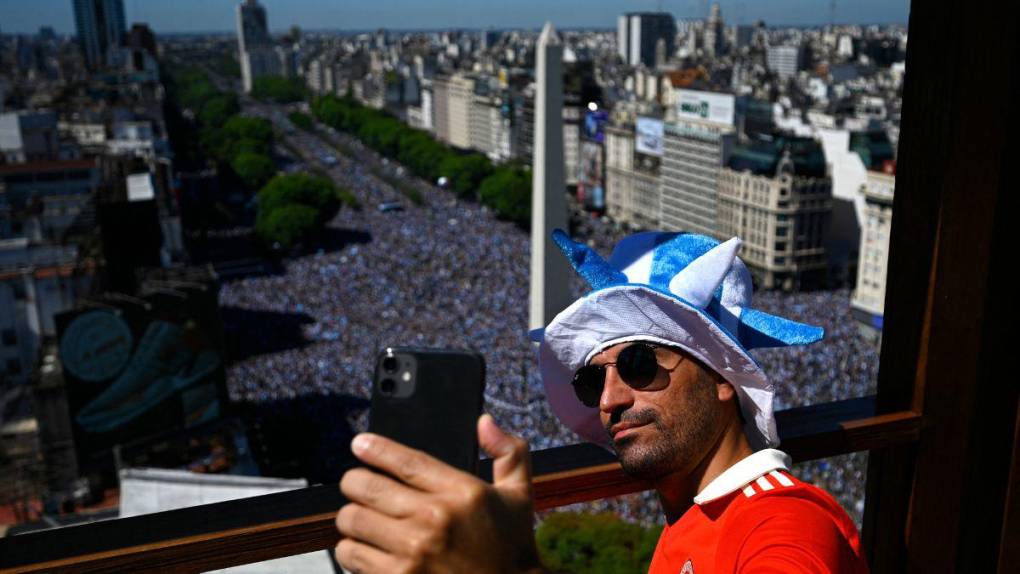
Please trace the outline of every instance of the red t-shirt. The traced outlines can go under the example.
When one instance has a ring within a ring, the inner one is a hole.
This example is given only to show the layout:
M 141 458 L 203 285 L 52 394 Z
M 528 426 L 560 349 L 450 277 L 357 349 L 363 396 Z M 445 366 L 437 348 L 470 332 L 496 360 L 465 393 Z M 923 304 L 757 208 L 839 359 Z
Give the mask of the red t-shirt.
M 665 527 L 657 545 L 649 570 L 649 574 L 683 574 L 736 573 L 745 574 L 836 573 L 868 573 L 868 568 L 860 547 L 860 539 L 855 525 L 835 500 L 821 489 L 796 479 L 788 471 L 789 457 L 779 450 L 767 449 L 747 457 L 720 475 L 694 499 L 695 504 L 673 524 Z

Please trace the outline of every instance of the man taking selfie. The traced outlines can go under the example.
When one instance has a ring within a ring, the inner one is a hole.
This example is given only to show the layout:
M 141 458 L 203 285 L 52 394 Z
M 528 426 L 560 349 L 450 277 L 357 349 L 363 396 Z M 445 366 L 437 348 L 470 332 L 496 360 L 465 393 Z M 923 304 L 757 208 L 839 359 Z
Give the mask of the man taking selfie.
M 650 573 L 695 574 L 714 572 L 766 573 L 867 572 L 857 529 L 841 507 L 825 492 L 790 475 L 790 458 L 780 450 L 773 409 L 774 388 L 747 349 L 809 344 L 823 338 L 822 329 L 791 321 L 751 308 L 752 277 L 738 256 L 739 238 L 722 243 L 696 234 L 647 232 L 628 236 L 617 245 L 608 261 L 558 230 L 553 237 L 576 270 L 593 288 L 532 336 L 539 342 L 539 364 L 550 405 L 560 419 L 583 438 L 613 448 L 625 472 L 653 483 L 667 520 L 650 565 Z M 380 472 L 364 468 L 347 471 L 339 486 L 350 503 L 341 508 L 335 521 L 342 537 L 335 556 L 343 567 L 357 573 L 429 572 L 543 572 L 534 541 L 530 461 L 526 441 L 502 432 L 488 414 L 478 420 L 479 445 L 494 459 L 492 485 L 379 435 L 360 434 L 351 443 L 355 456 Z

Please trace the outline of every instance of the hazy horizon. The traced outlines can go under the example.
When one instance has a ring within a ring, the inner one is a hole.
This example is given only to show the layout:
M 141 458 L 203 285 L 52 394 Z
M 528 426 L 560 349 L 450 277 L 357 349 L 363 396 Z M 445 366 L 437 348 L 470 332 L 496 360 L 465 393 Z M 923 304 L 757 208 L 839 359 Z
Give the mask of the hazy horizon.
M 267 11 L 269 27 L 274 33 L 286 31 L 293 25 L 316 32 L 352 32 L 385 29 L 397 31 L 422 31 L 460 29 L 539 29 L 547 19 L 561 29 L 615 29 L 616 16 L 628 11 L 655 11 L 661 3 L 614 0 L 565 0 L 552 5 L 536 0 L 521 0 L 512 4 L 491 5 L 450 0 L 435 0 L 427 5 L 409 0 L 374 0 L 370 3 L 352 5 L 335 0 L 260 0 Z M 124 0 L 127 23 L 146 22 L 156 33 L 173 34 L 230 33 L 236 30 L 236 0 L 179 0 L 171 4 L 146 0 Z M 828 24 L 830 20 L 830 3 L 825 0 L 775 0 L 766 4 L 724 0 L 719 2 L 724 20 L 729 24 L 747 24 L 760 19 L 770 26 L 814 26 Z M 41 26 L 51 26 L 59 34 L 75 33 L 71 0 L 37 0 L 33 2 L 4 2 L 0 10 L 0 34 L 36 34 Z M 883 0 L 860 0 L 848 5 L 837 3 L 833 21 L 837 24 L 877 25 L 906 24 L 909 3 Z M 680 19 L 705 17 L 709 3 L 700 0 L 661 2 L 662 9 Z

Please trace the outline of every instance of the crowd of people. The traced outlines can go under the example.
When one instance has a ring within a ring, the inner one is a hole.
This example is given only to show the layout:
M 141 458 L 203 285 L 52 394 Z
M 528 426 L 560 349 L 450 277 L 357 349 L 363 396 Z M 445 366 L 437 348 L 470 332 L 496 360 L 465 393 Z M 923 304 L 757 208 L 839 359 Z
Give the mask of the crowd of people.
M 256 311 L 306 315 L 313 319 L 301 326 L 305 342 L 279 351 L 244 357 L 228 367 L 228 384 L 233 400 L 261 402 L 312 394 L 369 397 L 376 356 L 386 346 L 416 346 L 470 349 L 481 353 L 486 359 L 486 408 L 504 428 L 526 438 L 535 450 L 576 442 L 580 439 L 559 423 L 546 404 L 533 347 L 527 336 L 529 276 L 529 235 L 513 224 L 499 220 L 480 204 L 455 199 L 451 193 L 405 176 L 403 170 L 344 134 L 323 132 L 322 137 L 345 152 L 327 172 L 358 197 L 362 210 L 342 209 L 329 226 L 370 235 L 369 241 L 342 245 L 286 260 L 284 274 L 239 279 L 222 286 L 221 305 Z M 755 307 L 826 328 L 826 340 L 807 347 L 753 352 L 777 386 L 777 409 L 859 396 L 873 392 L 879 359 L 877 347 L 860 336 L 849 312 L 849 290 L 802 293 L 761 292 L 755 295 Z M 865 455 L 801 464 L 796 472 L 830 491 L 859 523 L 863 506 Z M 629 519 L 646 523 L 662 522 L 657 502 L 649 492 L 588 503 L 584 508 L 613 511 Z M 622 234 L 609 223 L 579 215 L 572 232 L 606 255 Z M 418 188 L 425 200 L 418 206 L 378 177 L 379 169 Z M 367 411 L 360 409 L 344 414 L 354 429 L 367 427 Z M 403 202 L 403 211 L 380 212 L 375 205 L 394 200 Z M 576 297 L 586 292 L 587 286 L 578 277 L 570 283 Z

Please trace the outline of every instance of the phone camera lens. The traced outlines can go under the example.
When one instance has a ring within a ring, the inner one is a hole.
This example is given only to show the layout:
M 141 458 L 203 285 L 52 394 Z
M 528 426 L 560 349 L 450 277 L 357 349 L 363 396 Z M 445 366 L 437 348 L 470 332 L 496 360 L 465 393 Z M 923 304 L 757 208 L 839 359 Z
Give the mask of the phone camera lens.
M 392 379 L 387 378 L 380 381 L 380 389 L 382 393 L 389 395 L 394 393 L 396 385 L 396 382 Z
M 395 372 L 398 368 L 398 360 L 394 357 L 387 357 L 383 359 L 382 364 L 383 368 L 386 372 L 391 373 Z

